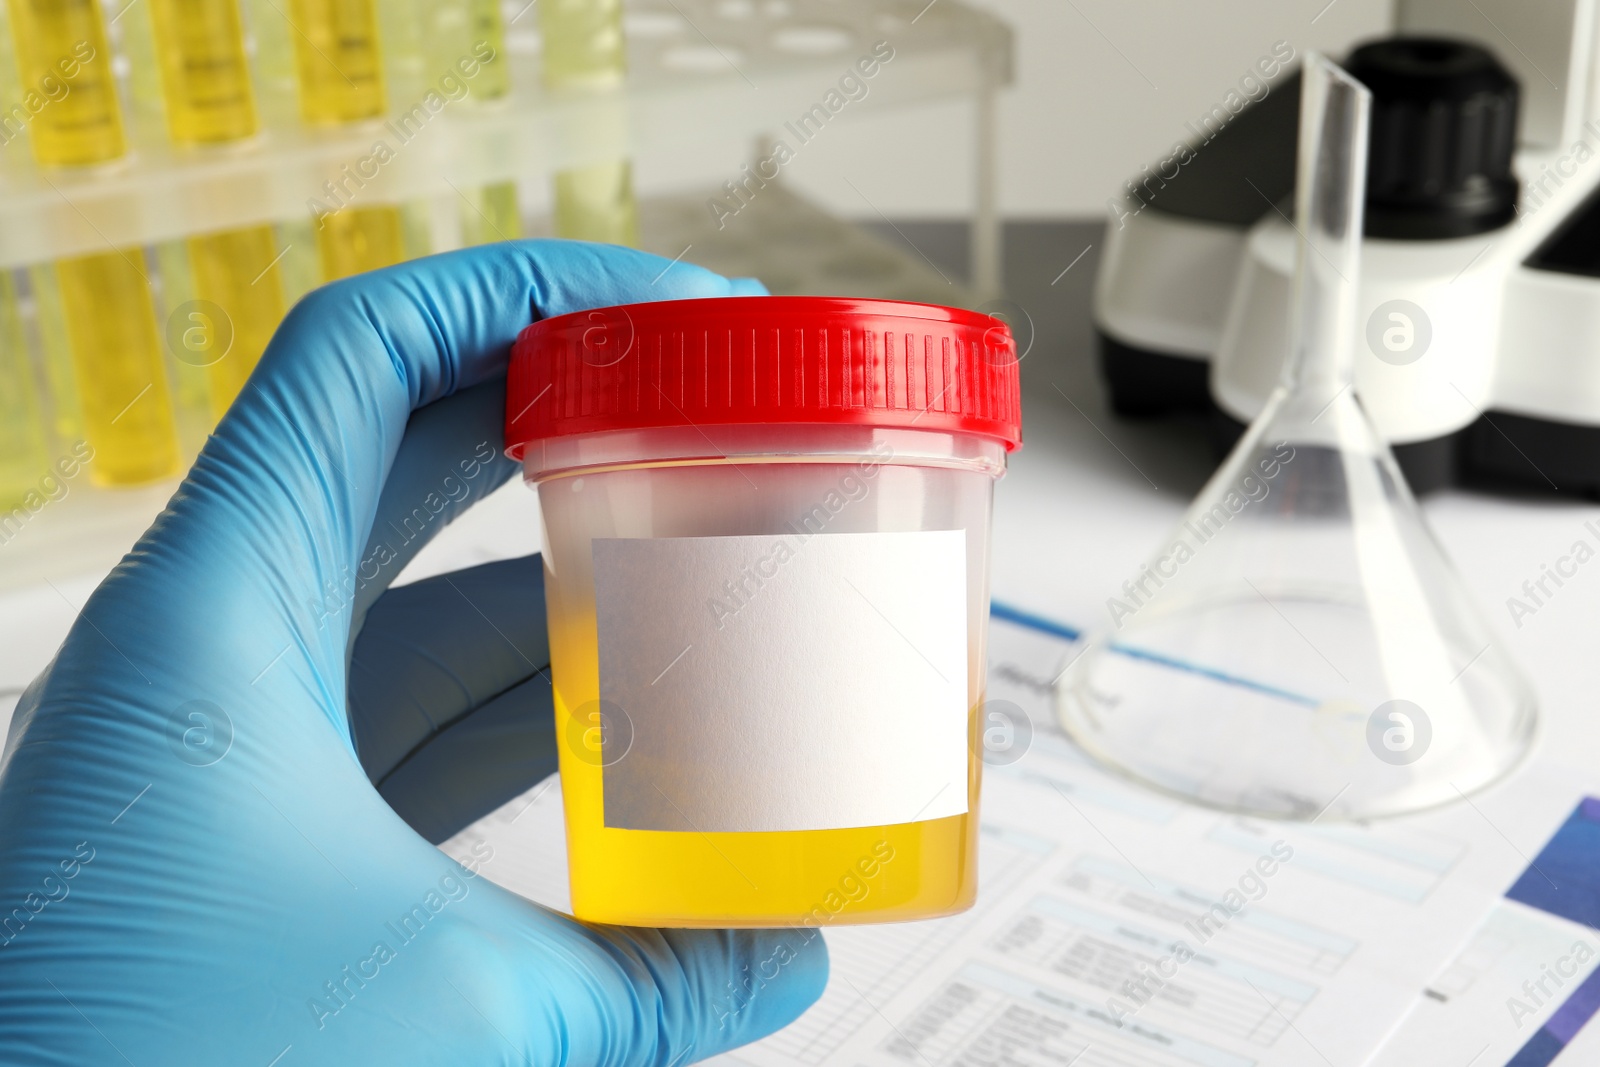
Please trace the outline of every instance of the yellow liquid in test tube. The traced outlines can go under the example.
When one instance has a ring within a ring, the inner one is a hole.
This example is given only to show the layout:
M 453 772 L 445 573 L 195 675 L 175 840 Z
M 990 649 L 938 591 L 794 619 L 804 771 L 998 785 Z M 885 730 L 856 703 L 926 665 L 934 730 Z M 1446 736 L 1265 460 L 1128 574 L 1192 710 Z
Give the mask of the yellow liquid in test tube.
M 561 171 L 555 175 L 555 230 L 559 237 L 632 246 L 638 244 L 638 221 L 637 202 L 633 191 L 631 162 L 623 160 Z
M 321 228 L 316 231 L 322 278 L 326 282 L 401 262 L 405 257 L 404 228 L 400 209 L 389 206 L 368 208 L 346 208 L 321 220 Z
M 117 159 L 127 151 L 112 66 L 112 57 L 98 0 L 9 0 L 10 21 L 16 49 L 18 70 L 24 91 L 43 92 L 49 85 L 67 85 L 68 91 L 39 111 L 29 124 L 34 156 L 42 164 L 54 166 L 87 165 Z
M 97 458 L 90 469 L 97 484 L 135 484 L 176 474 L 179 463 L 177 433 L 148 283 L 142 269 L 142 251 L 134 248 L 63 259 L 55 267 L 85 432 Z M 46 166 L 87 165 L 115 160 L 125 153 L 126 145 L 102 13 L 97 0 L 10 0 L 9 9 L 20 74 L 26 86 L 38 86 L 49 76 L 69 83 L 69 92 L 39 112 L 30 125 L 34 156 Z
M 621 0 L 542 0 L 539 6 L 544 45 L 544 79 L 551 88 L 603 88 L 621 84 L 626 74 Z M 637 204 L 633 189 L 631 165 L 626 159 L 557 172 L 554 183 L 554 225 L 558 237 L 628 245 L 638 244 Z
M 621 0 L 539 0 L 540 25 L 544 41 L 544 81 L 555 88 L 593 88 L 613 86 L 622 83 L 626 72 Z
M 296 34 L 286 17 L 290 10 L 279 0 L 245 0 L 254 57 L 254 71 L 259 92 L 258 104 L 264 124 L 275 129 L 292 126 L 298 115 L 298 82 L 295 49 L 291 39 Z
M 198 296 L 220 308 L 228 317 L 232 342 L 224 354 L 208 365 L 211 418 L 220 419 L 239 392 L 260 357 L 286 310 L 276 262 L 279 252 L 271 226 L 260 226 L 191 238 L 186 242 Z M 207 324 L 214 330 L 218 324 Z
M 483 186 L 462 210 L 464 242 L 468 245 L 477 245 L 506 240 L 513 240 L 521 237 L 521 223 L 517 198 L 517 191 L 515 182 L 502 182 Z
M 302 115 L 307 122 L 317 124 L 340 123 L 372 118 L 382 114 L 385 104 L 376 15 L 372 0 L 291 0 L 289 14 L 296 33 L 294 44 Z
M 86 439 L 70 341 L 67 336 L 65 314 L 61 299 L 59 280 L 52 264 L 38 264 L 29 267 L 27 273 L 34 303 L 35 322 L 40 343 L 44 378 L 50 403 L 48 427 L 56 439 L 71 442 Z
M 46 449 L 46 429 L 25 342 L 15 277 L 10 270 L 0 270 L 0 545 L 7 539 L 6 513 L 39 488 L 39 480 L 48 473 Z
M 556 730 L 560 744 L 560 771 L 573 872 L 572 901 L 575 914 L 587 921 L 633 925 L 706 926 L 803 925 L 809 917 L 823 926 L 917 918 L 963 910 L 976 898 L 975 865 L 966 862 L 977 848 L 979 760 L 970 760 L 968 813 L 941 819 L 877 827 L 766 833 L 692 833 L 633 830 L 604 826 L 602 726 L 592 718 L 574 719 L 573 709 L 598 708 L 599 674 L 595 617 L 571 617 L 557 613 L 550 618 Z M 865 885 L 864 908 L 834 907 L 847 892 L 854 897 Z M 977 710 L 969 712 L 969 751 L 979 751 Z
M 150 8 L 161 70 L 166 114 L 172 142 L 181 145 L 239 140 L 256 135 L 259 125 L 237 3 L 233 0 L 151 0 Z M 186 243 L 197 297 L 214 305 L 226 318 L 226 324 L 208 321 L 217 311 L 197 308 L 190 315 L 200 321 L 182 336 L 199 336 L 214 344 L 224 337 L 231 339 L 225 353 L 206 352 L 211 416 L 219 419 L 238 393 L 286 310 L 276 263 L 278 251 L 272 228 L 265 225 L 189 238 Z
M 468 0 L 469 7 L 471 46 L 481 41 L 489 44 L 494 54 L 493 58 L 483 63 L 475 80 L 474 93 L 485 99 L 495 99 L 506 95 L 510 89 L 509 67 L 505 46 L 503 21 L 498 0 Z
M 139 249 L 62 259 L 55 265 L 80 394 L 85 431 L 96 456 L 89 469 L 95 483 L 105 485 L 131 485 L 174 475 L 179 467 L 178 439 L 154 311 Z
M 385 103 L 377 20 L 372 0 L 292 0 L 292 14 L 297 32 L 295 43 L 302 114 L 309 123 L 335 123 L 357 121 L 381 116 Z M 405 257 L 403 219 L 397 206 L 347 207 L 319 220 L 316 233 L 322 278 L 325 282 L 400 262 Z
M 177 144 L 223 142 L 252 137 L 259 127 L 245 50 L 237 0 L 150 0 L 149 5 L 160 66 L 167 122 L 172 139 Z
M 492 59 L 481 62 L 471 83 L 473 98 L 486 102 L 503 97 L 510 89 L 509 70 L 505 52 L 504 25 L 497 0 L 457 0 L 462 6 L 466 32 L 461 39 L 448 43 L 445 51 L 456 53 L 452 55 L 435 52 L 439 67 L 452 66 L 462 57 L 481 55 L 480 45 L 488 45 Z M 513 180 L 486 184 L 470 196 L 461 210 L 464 244 L 475 245 L 521 238 L 522 232 L 516 184 Z

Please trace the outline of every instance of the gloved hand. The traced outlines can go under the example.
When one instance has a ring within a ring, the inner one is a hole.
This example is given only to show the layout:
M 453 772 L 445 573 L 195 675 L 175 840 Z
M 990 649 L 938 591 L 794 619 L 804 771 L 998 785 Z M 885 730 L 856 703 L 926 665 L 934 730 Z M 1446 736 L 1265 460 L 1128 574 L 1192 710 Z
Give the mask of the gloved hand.
M 0 1063 L 88 1065 L 515 1064 L 681 1065 L 758 1038 L 789 1022 L 819 995 L 828 968 L 821 938 L 798 932 L 661 931 L 584 926 L 505 891 L 438 852 L 383 800 L 368 773 L 437 840 L 554 769 L 538 566 L 519 560 L 379 596 L 422 543 L 516 469 L 500 455 L 504 372 L 511 340 L 532 317 L 639 300 L 729 295 L 736 284 L 693 267 L 629 251 L 568 242 L 516 242 L 430 258 L 324 287 L 295 307 L 166 511 L 86 604 L 55 660 L 20 701 L 0 766 Z M 750 998 L 742 973 L 776 957 L 786 964 Z

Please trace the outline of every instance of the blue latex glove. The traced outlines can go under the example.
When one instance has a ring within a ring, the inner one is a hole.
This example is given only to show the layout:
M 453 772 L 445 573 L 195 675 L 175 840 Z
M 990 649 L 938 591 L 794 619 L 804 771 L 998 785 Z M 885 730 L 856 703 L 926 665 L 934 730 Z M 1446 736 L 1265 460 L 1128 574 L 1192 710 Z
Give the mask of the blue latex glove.
M 532 317 L 618 303 L 730 294 L 738 286 L 703 270 L 624 250 L 567 242 L 518 242 L 430 258 L 316 290 L 291 311 L 257 370 L 161 517 L 87 603 L 54 662 L 21 699 L 0 766 L 0 1064 L 279 1064 L 684 1064 L 757 1038 L 793 1020 L 820 992 L 828 968 L 821 938 L 802 931 L 659 931 L 586 926 L 531 904 L 444 857 L 390 807 L 373 781 L 430 837 L 438 840 L 554 769 L 538 563 L 515 560 L 379 595 L 427 538 L 516 469 L 500 455 L 504 373 L 510 341 Z

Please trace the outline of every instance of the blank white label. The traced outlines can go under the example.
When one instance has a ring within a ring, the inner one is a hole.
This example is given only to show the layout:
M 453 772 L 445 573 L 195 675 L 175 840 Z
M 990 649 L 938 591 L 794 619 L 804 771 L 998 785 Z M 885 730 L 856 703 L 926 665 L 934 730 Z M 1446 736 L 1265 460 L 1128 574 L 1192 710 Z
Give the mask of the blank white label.
M 613 716 L 626 716 L 608 732 L 604 781 L 604 825 L 631 829 L 701 832 L 799 831 L 887 825 L 952 816 L 968 811 L 966 550 L 964 530 L 947 531 L 593 540 L 601 698 Z

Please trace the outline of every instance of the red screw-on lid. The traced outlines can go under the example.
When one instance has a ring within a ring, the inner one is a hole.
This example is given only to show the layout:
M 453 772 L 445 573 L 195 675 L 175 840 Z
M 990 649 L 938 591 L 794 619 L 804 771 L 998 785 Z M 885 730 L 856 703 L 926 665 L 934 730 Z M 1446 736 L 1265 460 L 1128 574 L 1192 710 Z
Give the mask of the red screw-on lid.
M 691 425 L 768 424 L 862 425 L 965 433 L 1001 440 L 1009 452 L 1021 445 L 1017 346 L 1006 323 L 985 314 L 935 305 L 835 297 L 731 297 L 644 303 L 577 312 L 536 322 L 522 332 L 513 349 L 507 383 L 506 453 L 519 460 L 527 442 L 581 433 Z

